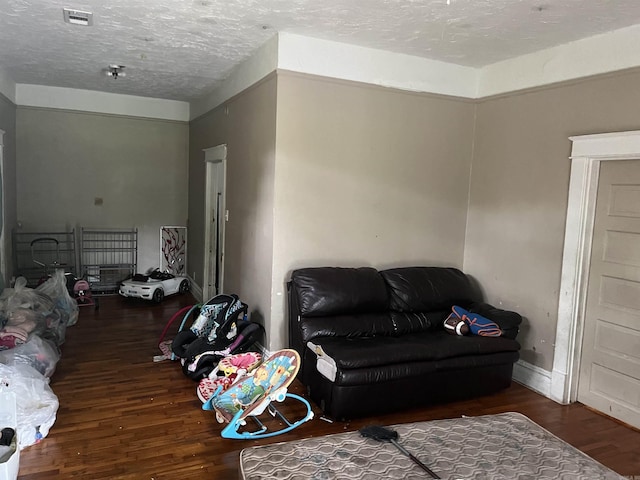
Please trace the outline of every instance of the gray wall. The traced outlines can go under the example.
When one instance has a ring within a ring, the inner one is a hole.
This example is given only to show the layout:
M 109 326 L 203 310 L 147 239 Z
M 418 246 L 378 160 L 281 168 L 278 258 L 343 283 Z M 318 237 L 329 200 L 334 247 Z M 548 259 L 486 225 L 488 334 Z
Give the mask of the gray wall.
M 277 80 L 275 75 L 271 75 L 233 98 L 221 106 L 191 122 L 190 131 L 189 188 L 189 241 L 192 254 L 189 259 L 188 270 L 199 285 L 203 285 L 204 260 L 205 212 L 205 166 L 203 149 L 223 144 L 227 144 L 226 207 L 229 212 L 229 220 L 226 225 L 224 288 L 225 293 L 235 293 L 250 306 L 250 319 L 268 325 L 269 320 L 273 242 L 273 208 L 275 155 L 276 99 Z
M 518 311 L 527 318 L 519 338 L 523 345 L 522 359 L 548 371 L 552 369 L 569 180 L 571 143 L 568 136 L 640 129 L 640 72 L 621 73 L 487 99 L 478 103 L 464 267 L 466 271 L 478 278 L 490 301 L 497 305 Z
M 3 266 L 6 271 L 1 272 L 4 278 L 2 279 L 3 285 L 8 285 L 8 281 L 11 277 L 12 267 L 11 242 L 11 229 L 15 225 L 17 213 L 16 204 L 16 106 L 9 100 L 0 93 L 0 129 L 5 132 L 4 138 L 3 159 L 4 181 L 4 224 L 7 230 L 2 232 L 2 239 L 5 248 L 7 265 Z
M 403 265 L 441 265 L 462 267 L 463 261 L 474 121 L 474 102 L 441 96 L 413 93 L 344 81 L 280 72 L 278 76 L 278 107 L 277 124 L 273 285 L 270 336 L 272 349 L 286 345 L 286 282 L 294 268 L 309 266 L 372 266 L 380 268 Z
M 80 226 L 92 228 L 138 228 L 138 270 L 143 271 L 152 266 L 159 266 L 159 230 L 161 225 L 185 225 L 187 215 L 187 199 L 188 123 L 38 108 L 18 107 L 17 115 L 17 215 L 24 231 L 40 231 L 68 229 Z M 102 205 L 96 205 L 96 198 L 102 199 Z

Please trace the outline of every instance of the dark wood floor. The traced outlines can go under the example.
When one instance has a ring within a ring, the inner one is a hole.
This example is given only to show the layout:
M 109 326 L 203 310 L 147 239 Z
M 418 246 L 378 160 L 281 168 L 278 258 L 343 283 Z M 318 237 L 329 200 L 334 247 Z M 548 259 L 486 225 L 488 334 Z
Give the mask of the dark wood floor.
M 157 346 L 159 336 L 167 320 L 182 306 L 194 302 L 189 296 L 168 297 L 160 306 L 114 297 L 102 298 L 99 312 L 89 308 L 81 309 L 78 324 L 68 329 L 61 360 L 50 383 L 60 402 L 56 422 L 43 442 L 22 450 L 20 462 L 20 479 L 181 479 L 238 479 L 239 451 L 249 446 L 354 430 L 371 423 L 390 424 L 512 411 L 521 412 L 556 435 L 622 475 L 640 475 L 640 432 L 623 426 L 580 405 L 561 406 L 517 384 L 502 393 L 479 399 L 344 423 L 328 423 L 320 419 L 321 412 L 316 410 L 316 417 L 292 432 L 269 439 L 249 441 L 225 440 L 220 437 L 221 428 L 211 412 L 202 411 L 195 393 L 195 383 L 183 376 L 177 363 L 167 361 L 153 364 L 152 357 L 160 353 Z M 292 390 L 302 394 L 301 385 L 294 383 Z

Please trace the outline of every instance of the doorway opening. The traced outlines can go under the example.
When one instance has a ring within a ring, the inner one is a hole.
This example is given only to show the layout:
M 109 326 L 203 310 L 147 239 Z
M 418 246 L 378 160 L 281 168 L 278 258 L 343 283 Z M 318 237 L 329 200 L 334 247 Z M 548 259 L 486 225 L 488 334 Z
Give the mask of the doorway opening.
M 225 204 L 226 170 L 227 149 L 226 144 L 204 149 L 206 166 L 205 197 L 205 242 L 203 300 L 203 302 L 223 291 L 224 271 L 224 255 L 225 223 L 228 217 Z
M 3 154 L 4 146 L 4 131 L 0 129 L 0 290 L 6 286 L 9 273 L 8 268 L 7 249 L 6 244 L 7 240 L 5 206 L 5 183 L 4 160 Z
M 599 180 L 601 162 L 617 160 L 640 160 L 640 131 L 623 132 L 572 137 L 571 171 L 563 257 L 553 369 L 551 376 L 551 384 L 550 395 L 553 400 L 565 404 L 575 402 L 578 398 L 578 386 L 587 300 L 587 292 Z

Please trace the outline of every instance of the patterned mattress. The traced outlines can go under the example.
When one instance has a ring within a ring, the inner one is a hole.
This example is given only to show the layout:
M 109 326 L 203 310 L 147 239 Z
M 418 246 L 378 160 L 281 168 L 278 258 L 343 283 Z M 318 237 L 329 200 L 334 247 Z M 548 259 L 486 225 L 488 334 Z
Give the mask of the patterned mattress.
M 443 479 L 508 480 L 581 479 L 618 480 L 624 478 L 553 435 L 519 413 L 503 414 L 432 421 L 390 426 L 399 434 L 398 442 Z M 240 469 L 243 480 L 276 479 L 286 480 L 299 479 L 329 480 L 334 479 L 424 479 L 430 476 L 390 443 L 381 443 L 362 437 L 357 431 L 289 442 L 246 448 L 240 454 Z

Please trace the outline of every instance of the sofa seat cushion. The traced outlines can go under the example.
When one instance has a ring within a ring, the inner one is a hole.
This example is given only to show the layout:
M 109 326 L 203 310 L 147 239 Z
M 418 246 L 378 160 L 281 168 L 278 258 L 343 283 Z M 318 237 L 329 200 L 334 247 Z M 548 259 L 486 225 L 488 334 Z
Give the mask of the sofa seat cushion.
M 478 365 L 483 356 L 499 356 L 504 363 L 505 359 L 501 354 L 506 354 L 510 362 L 517 358 L 520 346 L 517 341 L 499 337 L 453 336 L 444 332 L 426 332 L 396 337 L 357 337 L 347 338 L 327 337 L 317 338 L 306 344 L 318 357 L 318 366 L 323 365 L 322 372 L 329 379 L 341 383 L 355 381 L 360 382 L 364 380 L 357 370 L 370 371 L 366 376 L 375 379 L 385 370 L 391 379 L 393 375 L 406 376 L 416 374 L 415 369 L 425 372 L 437 369 Z
M 516 362 L 520 356 L 517 352 L 504 352 L 492 354 L 450 358 L 437 361 L 425 362 L 415 362 L 403 364 L 395 364 L 378 367 L 337 371 L 334 384 L 342 386 L 368 385 L 379 382 L 396 381 L 400 379 L 415 377 L 417 382 L 428 382 L 428 374 L 439 372 L 450 372 L 455 378 L 456 372 L 467 371 L 477 368 L 494 366 L 499 367 Z

